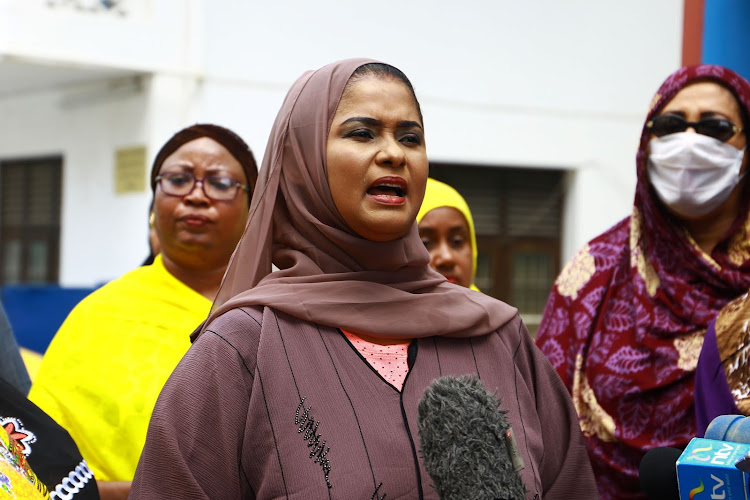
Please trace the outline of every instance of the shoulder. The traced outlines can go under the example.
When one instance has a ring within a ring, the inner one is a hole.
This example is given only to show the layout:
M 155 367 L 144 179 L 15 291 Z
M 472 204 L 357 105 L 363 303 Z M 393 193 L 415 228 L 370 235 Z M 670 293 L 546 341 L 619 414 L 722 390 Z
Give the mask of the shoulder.
M 214 318 L 206 327 L 204 333 L 210 332 L 215 335 L 230 337 L 245 333 L 249 330 L 255 331 L 259 331 L 263 322 L 263 307 L 250 306 L 248 307 L 240 307 L 234 308 Z
M 146 281 L 146 277 L 150 274 L 149 265 L 129 271 L 125 274 L 106 283 L 92 292 L 81 300 L 73 309 L 74 312 L 104 303 L 111 303 L 113 298 L 121 294 L 125 290 L 129 290 L 135 285 Z
M 592 260 L 591 265 L 594 264 L 593 260 L 600 257 L 605 258 L 628 251 L 629 245 L 631 217 L 628 216 L 602 233 L 590 240 L 582 247 L 578 251 L 575 255 L 566 265 L 566 267 L 575 266 L 579 266 L 588 259 Z
M 565 265 L 555 280 L 555 289 L 552 291 L 567 299 L 574 300 L 585 295 L 584 289 L 593 285 L 606 283 L 610 279 L 609 274 L 626 262 L 629 264 L 630 217 L 627 217 L 583 246 Z
M 519 314 L 517 312 L 511 319 L 492 333 L 497 339 L 505 345 L 509 352 L 515 352 L 519 347 L 525 343 L 533 343 L 533 342 L 527 328 Z
M 182 329 L 186 323 L 191 328 L 205 318 L 211 306 L 210 301 L 175 278 L 163 267 L 155 264 L 134 269 L 97 289 L 80 301 L 71 311 L 65 322 L 69 324 L 78 320 L 90 321 L 95 317 L 102 321 L 117 318 L 128 321 L 134 318 L 151 323 L 168 322 L 174 323 Z
M 731 301 L 721 309 L 716 320 L 716 327 L 717 331 L 721 331 L 729 325 L 738 324 L 744 325 L 750 318 L 750 292 L 746 292 Z
M 631 216 L 627 216 L 588 242 L 587 246 L 594 248 L 606 243 L 616 244 L 620 244 L 628 241 L 630 236 Z
M 509 312 L 509 319 L 499 326 L 483 335 L 469 337 L 461 341 L 468 341 L 475 347 L 484 352 L 491 353 L 491 356 L 495 363 L 499 358 L 511 360 L 517 352 L 519 348 L 526 349 L 525 344 L 533 341 L 522 319 L 513 307 Z
M 225 338 L 232 341 L 243 340 L 249 336 L 258 337 L 265 323 L 269 323 L 274 329 L 288 329 L 309 327 L 312 323 L 267 306 L 256 305 L 250 306 L 237 307 L 225 312 L 211 320 L 206 326 L 204 333 L 208 333 Z
M 248 371 L 252 373 L 255 367 L 263 320 L 263 308 L 252 306 L 231 309 L 210 321 L 206 326 L 204 331 L 195 340 L 188 353 L 192 356 L 199 352 L 211 352 L 218 357 L 223 357 L 224 353 L 228 350 L 239 356 Z
M 549 364 L 548 360 L 537 345 L 526 325 L 520 316 L 516 315 L 512 320 L 504 325 L 493 333 L 493 342 L 499 343 L 513 361 L 515 365 L 525 372 L 529 371 L 534 372 L 540 368 L 540 364 Z

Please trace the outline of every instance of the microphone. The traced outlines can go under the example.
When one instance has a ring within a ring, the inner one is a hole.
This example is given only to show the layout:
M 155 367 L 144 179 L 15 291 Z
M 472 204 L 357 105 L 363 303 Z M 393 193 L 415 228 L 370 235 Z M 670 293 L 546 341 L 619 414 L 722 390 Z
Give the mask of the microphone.
M 440 500 L 463 500 L 469 498 L 484 498 L 498 500 L 525 499 L 526 489 L 517 471 L 523 468 L 523 460 L 517 450 L 510 426 L 505 419 L 505 411 L 499 410 L 500 401 L 486 391 L 481 381 L 473 376 L 466 375 L 459 377 L 444 376 L 433 381 L 419 400 L 417 425 L 421 444 L 421 452 L 425 467 L 432 479 Z
M 750 444 L 750 421 L 745 416 L 739 415 L 722 415 L 715 418 L 708 426 L 705 433 L 706 438 L 733 442 Z M 735 465 L 738 469 L 746 473 L 750 473 L 750 451 L 737 461 Z
M 674 448 L 654 448 L 644 455 L 639 468 L 639 476 L 642 489 L 651 500 L 659 498 L 693 500 L 700 493 L 706 491 L 705 498 L 748 498 L 748 477 L 746 473 L 750 471 L 750 420 L 740 415 L 722 415 L 714 419 L 709 425 L 703 438 L 693 438 L 683 452 Z
M 750 420 L 747 420 L 747 417 L 740 415 L 720 415 L 713 419 L 707 428 L 705 433 L 704 438 L 725 441 L 750 444 Z
M 682 453 L 682 450 L 670 447 L 659 447 L 648 450 L 642 459 L 639 468 L 639 479 L 642 490 L 650 500 L 680 500 L 677 472 L 677 461 Z
M 743 499 L 748 498 L 747 484 L 747 475 L 734 465 L 750 450 L 750 444 L 736 443 L 699 438 L 693 438 L 688 444 L 684 451 L 670 448 L 655 448 L 644 455 L 639 468 L 641 487 L 650 500 L 664 499 L 696 500 L 700 498 L 722 499 L 739 498 Z

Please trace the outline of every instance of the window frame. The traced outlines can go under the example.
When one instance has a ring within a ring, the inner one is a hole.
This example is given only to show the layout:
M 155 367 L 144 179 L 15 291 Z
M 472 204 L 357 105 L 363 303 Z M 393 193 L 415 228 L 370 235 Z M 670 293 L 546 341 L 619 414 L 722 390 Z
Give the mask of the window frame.
M 63 162 L 62 156 L 54 155 L 0 160 L 0 286 L 8 284 L 54 284 L 59 283 Z M 10 223 L 4 215 L 6 189 L 19 189 L 19 186 L 7 186 L 8 171 L 13 168 L 18 169 L 23 173 L 20 183 L 21 195 L 14 198 L 21 200 L 21 206 L 15 209 L 20 209 L 21 219 L 20 223 Z M 39 177 L 45 168 L 50 171 L 44 185 L 50 198 L 44 201 L 49 205 L 44 222 L 32 221 L 32 213 L 35 195 L 31 187 L 32 180 L 39 182 Z M 5 272 L 6 246 L 9 241 L 21 241 L 20 272 L 17 279 L 10 279 Z M 44 269 L 44 278 L 36 279 L 32 276 L 31 259 L 32 245 L 40 242 L 44 243 L 47 251 Z

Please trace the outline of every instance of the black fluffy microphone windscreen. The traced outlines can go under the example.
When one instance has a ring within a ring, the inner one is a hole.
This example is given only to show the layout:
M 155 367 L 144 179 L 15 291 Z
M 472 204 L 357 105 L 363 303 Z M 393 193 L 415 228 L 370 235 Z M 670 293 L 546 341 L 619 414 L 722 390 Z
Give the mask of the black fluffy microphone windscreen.
M 658 447 L 650 450 L 645 454 L 641 461 L 639 468 L 639 479 L 642 490 L 650 500 L 679 500 L 680 498 L 676 467 L 676 463 L 682 452 L 680 449 L 669 447 Z
M 505 412 L 499 409 L 500 401 L 486 391 L 481 381 L 472 376 L 452 377 L 445 376 L 434 380 L 426 390 L 418 404 L 418 429 L 425 468 L 433 480 L 435 488 L 441 500 L 509 500 L 524 499 L 526 489 L 513 463 L 509 442 L 510 428 L 505 419 Z

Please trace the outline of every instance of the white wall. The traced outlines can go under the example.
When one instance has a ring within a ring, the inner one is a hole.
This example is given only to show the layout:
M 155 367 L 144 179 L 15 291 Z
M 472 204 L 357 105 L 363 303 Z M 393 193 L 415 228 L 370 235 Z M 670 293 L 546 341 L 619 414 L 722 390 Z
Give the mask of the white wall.
M 125 0 L 121 2 L 125 7 L 124 15 L 96 8 L 97 1 L 87 0 L 0 0 L 0 51 L 15 56 L 49 61 L 53 63 L 89 65 L 150 71 L 154 70 L 180 72 L 192 67 L 194 47 L 190 41 L 191 7 L 197 0 Z
M 115 149 L 145 143 L 146 100 L 144 94 L 98 102 L 94 105 L 65 105 L 65 92 L 47 91 L 0 100 L 0 129 L 1 145 L 0 158 L 22 158 L 46 155 L 61 155 L 63 159 L 63 190 L 61 220 L 61 284 L 69 286 L 86 286 L 100 283 L 138 264 L 146 256 L 146 241 L 148 198 L 143 194 L 116 195 L 114 187 Z
M 272 122 L 288 87 L 304 71 L 344 57 L 368 56 L 399 66 L 412 80 L 423 108 L 429 156 L 432 160 L 497 166 L 563 168 L 571 171 L 564 216 L 563 260 L 567 260 L 579 246 L 630 212 L 635 184 L 635 150 L 647 107 L 660 82 L 680 64 L 683 0 L 592 0 L 478 1 L 417 0 L 410 2 L 353 3 L 330 0 L 279 2 L 247 2 L 243 0 L 132 0 L 133 16 L 125 21 L 60 11 L 32 17 L 44 0 L 0 0 L 0 54 L 55 60 L 62 64 L 105 66 L 151 72 L 143 92 L 137 96 L 70 109 L 61 108 L 55 91 L 0 99 L 0 117 L 13 112 L 14 125 L 0 119 L 0 158 L 59 152 L 65 154 L 62 285 L 89 285 L 116 277 L 139 263 L 145 254 L 146 210 L 151 192 L 115 197 L 112 187 L 115 148 L 139 142 L 148 146 L 149 163 L 162 143 L 178 128 L 202 120 L 229 126 L 245 138 L 260 162 Z M 55 23 L 65 18 L 65 31 Z M 15 15 L 11 24 L 4 14 Z
M 485 165 L 564 168 L 573 171 L 564 214 L 563 260 L 567 260 L 582 244 L 630 213 L 634 196 L 636 148 L 648 105 L 661 82 L 681 64 L 682 0 L 633 0 L 626 2 L 607 0 L 464 1 L 432 0 L 364 5 L 328 0 L 297 3 L 293 9 L 284 2 L 251 3 L 220 0 L 201 17 L 206 28 L 202 56 L 207 86 L 223 98 L 207 101 L 205 106 L 242 131 L 256 150 L 265 144 L 265 136 L 283 96 L 283 92 L 302 71 L 345 57 L 368 56 L 399 66 L 412 80 L 423 108 L 429 153 L 431 160 Z M 247 28 L 214 30 L 210 27 L 228 25 L 240 18 Z M 268 97 L 255 104 L 248 94 Z

